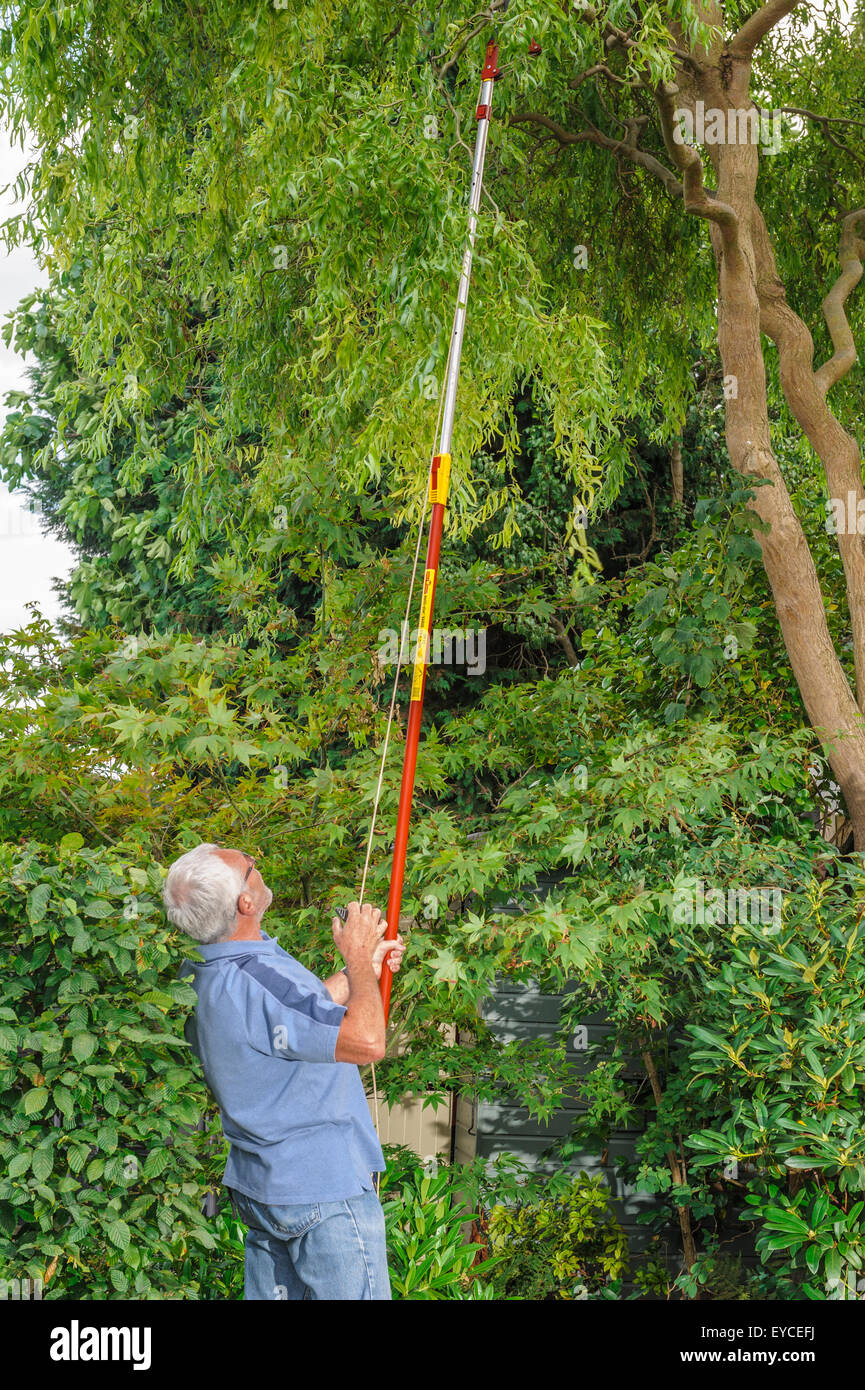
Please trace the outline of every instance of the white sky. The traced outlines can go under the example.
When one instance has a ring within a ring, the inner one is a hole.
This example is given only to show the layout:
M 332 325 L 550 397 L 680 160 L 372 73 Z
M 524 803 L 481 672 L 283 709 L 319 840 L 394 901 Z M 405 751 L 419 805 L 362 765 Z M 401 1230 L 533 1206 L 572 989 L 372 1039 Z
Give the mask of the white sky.
M 45 617 L 53 620 L 61 611 L 51 587 L 52 578 L 67 576 L 76 558 L 71 550 L 55 538 L 42 532 L 37 518 L 24 509 L 21 498 L 12 494 L 0 481 L 0 631 L 7 632 L 29 621 L 31 616 L 25 607 L 27 602 L 36 601 Z M 21 298 L 46 280 L 30 251 L 20 247 L 9 256 L 0 245 L 0 322 L 4 320 Z M 0 340 L 0 422 L 6 415 L 5 398 L 7 391 L 26 387 L 26 362 Z M 0 124 L 0 189 L 10 184 L 27 162 L 26 154 L 11 145 L 5 128 Z M 4 220 L 17 209 L 11 188 L 0 196 L 0 220 Z

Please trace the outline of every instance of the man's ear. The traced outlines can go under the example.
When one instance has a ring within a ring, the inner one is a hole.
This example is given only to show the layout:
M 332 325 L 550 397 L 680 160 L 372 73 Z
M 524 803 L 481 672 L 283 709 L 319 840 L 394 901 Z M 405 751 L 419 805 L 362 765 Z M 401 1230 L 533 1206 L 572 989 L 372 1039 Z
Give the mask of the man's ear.
M 242 892 L 237 901 L 237 911 L 242 915 L 253 915 L 255 911 L 255 903 L 253 898 L 248 892 Z

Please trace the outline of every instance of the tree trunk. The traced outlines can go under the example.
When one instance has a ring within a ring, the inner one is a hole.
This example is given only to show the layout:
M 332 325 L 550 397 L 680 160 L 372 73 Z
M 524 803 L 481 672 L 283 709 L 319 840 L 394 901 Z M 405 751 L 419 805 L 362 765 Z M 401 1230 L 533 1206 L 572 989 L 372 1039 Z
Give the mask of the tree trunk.
M 688 164 L 688 157 L 672 149 L 693 185 L 684 178 L 686 207 L 708 218 L 718 277 L 718 340 L 724 375 L 732 387 L 725 395 L 725 436 L 732 468 L 759 482 L 752 507 L 770 529 L 757 535 L 784 642 L 807 714 L 843 793 L 858 850 L 865 850 L 865 723 L 829 633 L 822 591 L 811 552 L 772 448 L 761 332 L 778 341 L 782 381 L 790 407 L 824 464 L 832 497 L 863 497 L 858 448 L 826 406 L 823 387 L 844 373 L 843 360 L 822 374 L 812 372 L 813 345 L 806 325 L 787 307 L 765 224 L 754 199 L 759 160 L 757 144 L 746 141 L 709 147 L 717 178 L 717 194 L 705 195 L 701 174 Z M 723 81 L 720 54 L 718 60 L 703 67 L 687 94 L 677 93 L 677 104 L 692 106 L 700 98 L 707 108 L 747 110 L 753 106 L 749 95 L 750 61 L 734 63 Z M 845 569 L 860 691 L 865 691 L 865 547 L 857 534 L 838 537 Z M 856 281 L 848 246 L 842 297 Z M 837 325 L 832 337 L 838 349 Z
M 680 438 L 674 442 L 671 448 L 670 468 L 671 474 L 671 498 L 674 506 L 681 506 L 683 502 L 683 474 L 682 451 L 682 442 Z
M 686 1270 L 690 1273 L 697 1256 L 697 1250 L 691 1222 L 690 1206 L 686 1205 L 677 1205 L 677 1209 L 683 1246 L 683 1259 Z M 656 1109 L 660 1110 L 664 1098 L 653 1056 L 649 1047 L 642 1050 L 642 1057 L 656 1104 Z M 675 1149 L 671 1144 L 667 1157 L 674 1188 L 686 1185 L 686 1176 L 684 1166 L 676 1156 Z

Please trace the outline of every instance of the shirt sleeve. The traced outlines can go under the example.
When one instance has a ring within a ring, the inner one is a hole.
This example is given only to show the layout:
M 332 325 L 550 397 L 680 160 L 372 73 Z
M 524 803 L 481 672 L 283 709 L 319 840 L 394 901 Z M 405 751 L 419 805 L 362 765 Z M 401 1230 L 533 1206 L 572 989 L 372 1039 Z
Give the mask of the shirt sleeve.
M 259 958 L 250 957 L 239 965 L 244 1014 L 247 1021 L 249 1041 L 253 1048 L 267 1055 L 309 1062 L 334 1063 L 337 1038 L 346 1007 L 333 1001 L 325 989 L 321 994 L 283 974 Z

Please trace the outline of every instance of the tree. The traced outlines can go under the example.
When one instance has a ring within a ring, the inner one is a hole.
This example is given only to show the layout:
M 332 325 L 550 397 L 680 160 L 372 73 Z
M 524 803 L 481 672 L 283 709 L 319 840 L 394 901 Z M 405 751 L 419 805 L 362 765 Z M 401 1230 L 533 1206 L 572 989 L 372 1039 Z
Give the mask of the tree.
M 850 430 L 854 328 L 844 310 L 861 269 L 861 165 L 855 146 L 861 17 L 847 25 L 831 2 L 814 21 L 780 0 L 756 9 L 708 4 L 614 11 L 533 0 L 512 13 L 494 0 L 488 13 L 471 20 L 453 3 L 431 18 L 372 4 L 329 13 L 302 2 L 250 10 L 229 0 L 195 11 L 84 2 L 53 12 L 34 3 L 6 7 L 3 107 L 14 128 L 36 132 L 32 210 L 9 234 L 30 234 L 55 268 L 71 264 L 86 236 L 99 244 L 62 316 L 81 370 L 99 378 L 98 406 L 80 444 L 96 457 L 116 430 L 135 431 L 126 477 L 133 494 L 159 442 L 155 423 L 178 397 L 186 399 L 192 449 L 176 464 L 183 487 L 173 526 L 172 574 L 188 583 L 208 546 L 220 548 L 224 603 L 251 607 L 272 509 L 286 502 L 306 524 L 306 553 L 286 555 L 287 565 L 309 577 L 312 553 L 338 549 L 347 525 L 339 504 L 379 484 L 395 521 L 414 516 L 426 468 L 417 441 L 430 439 L 447 338 L 447 314 L 463 227 L 466 137 L 475 95 L 478 45 L 495 20 L 508 67 L 497 92 L 497 125 L 461 390 L 453 524 L 468 530 L 516 496 L 509 472 L 516 444 L 510 402 L 524 381 L 550 413 L 557 452 L 583 506 L 595 506 L 627 471 L 621 415 L 640 414 L 669 446 L 680 428 L 692 348 L 716 331 L 724 375 L 727 446 L 732 467 L 756 482 L 762 556 L 806 715 L 825 743 L 860 845 L 865 837 L 865 737 L 850 680 L 863 687 L 865 553 L 858 527 L 839 529 L 854 668 L 828 632 L 815 560 L 784 480 L 805 436 L 824 467 L 831 497 L 863 499 L 858 450 Z M 815 310 L 815 244 L 823 262 L 839 216 L 841 276 L 827 276 L 826 317 L 832 352 L 815 373 L 806 319 Z M 494 435 L 500 483 L 478 511 L 469 460 Z M 766 93 L 787 119 L 768 159 L 757 152 Z M 243 507 L 212 506 L 213 480 L 236 470 Z M 810 104 L 810 45 L 820 59 L 822 108 Z M 801 317 L 788 306 L 783 278 L 804 302 Z M 780 258 L 767 230 L 773 222 L 786 230 Z M 709 226 L 715 277 L 705 258 L 701 225 Z M 764 356 L 761 332 L 777 343 L 778 364 Z M 513 509 L 504 506 L 501 535 L 513 534 Z M 527 58 L 529 39 L 541 40 L 541 57 Z
M 759 541 L 788 655 L 812 726 L 819 732 L 845 796 L 858 848 L 865 846 L 865 730 L 862 723 L 865 694 L 865 536 L 857 521 L 865 512 L 859 445 L 828 405 L 827 396 L 857 362 L 854 339 L 844 306 L 862 275 L 864 207 L 840 208 L 839 273 L 822 303 L 833 352 L 815 371 L 813 338 L 804 320 L 789 305 L 763 209 L 756 195 L 765 114 L 755 97 L 766 75 L 754 72 L 755 51 L 797 6 L 796 0 L 770 0 L 725 37 L 727 15 L 718 3 L 697 6 L 694 23 L 668 16 L 669 72 L 655 72 L 644 62 L 630 25 L 621 28 L 589 6 L 581 13 L 598 27 L 614 66 L 601 62 L 568 82 L 578 93 L 587 79 L 605 88 L 626 136 L 616 142 L 592 126 L 585 99 L 569 111 L 573 131 L 540 112 L 517 112 L 510 119 L 547 128 L 560 144 L 592 142 L 656 176 L 688 214 L 708 222 L 717 274 L 718 342 L 726 381 L 734 384 L 726 402 L 726 436 L 731 465 L 745 476 L 769 484 L 757 490 L 755 506 L 765 525 Z M 771 339 L 778 351 L 778 375 L 786 403 L 824 469 L 830 498 L 845 500 L 855 520 L 837 528 L 852 633 L 855 695 L 828 629 L 819 578 L 804 530 L 796 515 L 772 439 L 767 373 L 761 334 Z M 789 107 L 826 130 L 836 124 L 845 135 L 863 123 L 843 114 L 851 71 L 836 73 L 835 102 L 822 116 Z M 856 153 L 835 139 L 848 175 L 837 195 L 856 196 Z M 794 58 L 804 37 L 801 24 L 787 33 L 770 69 Z M 843 24 L 831 6 L 821 18 L 824 34 L 842 43 Z M 661 164 L 646 138 L 653 115 L 669 161 Z M 707 188 L 703 154 L 684 135 L 695 131 L 706 152 L 717 187 Z M 862 53 L 862 17 L 853 28 L 851 50 Z

